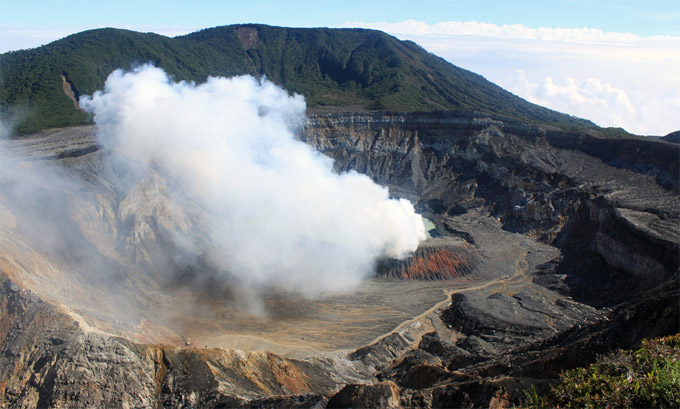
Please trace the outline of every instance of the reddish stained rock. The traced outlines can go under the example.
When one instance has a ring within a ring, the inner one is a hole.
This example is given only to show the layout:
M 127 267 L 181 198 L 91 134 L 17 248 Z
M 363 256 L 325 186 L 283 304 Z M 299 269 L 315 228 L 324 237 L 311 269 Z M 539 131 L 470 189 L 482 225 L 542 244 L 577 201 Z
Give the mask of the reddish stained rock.
M 436 249 L 431 252 L 424 252 L 420 255 L 416 254 L 408 265 L 406 269 L 401 271 L 401 277 L 405 279 L 434 279 L 461 278 L 469 268 L 469 261 L 448 249 Z
M 448 279 L 466 279 L 467 275 L 471 273 L 476 259 L 468 244 L 446 238 L 435 238 L 423 242 L 413 255 L 405 260 L 385 260 L 378 266 L 378 275 L 382 276 L 407 279 L 435 280 Z

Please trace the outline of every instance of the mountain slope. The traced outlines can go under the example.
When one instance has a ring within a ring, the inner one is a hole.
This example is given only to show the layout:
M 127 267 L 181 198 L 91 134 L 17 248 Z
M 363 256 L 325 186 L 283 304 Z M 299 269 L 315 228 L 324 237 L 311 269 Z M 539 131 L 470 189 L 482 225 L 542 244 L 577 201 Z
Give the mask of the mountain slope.
M 88 115 L 77 108 L 74 102 L 79 96 L 101 89 L 107 76 L 116 68 L 129 69 L 139 64 L 150 62 L 165 69 L 174 79 L 202 82 L 209 76 L 230 76 L 244 74 L 264 76 L 291 91 L 304 94 L 310 107 L 334 106 L 354 110 L 422 111 L 435 110 L 477 110 L 567 128 L 594 127 L 591 122 L 553 111 L 530 103 L 489 82 L 481 76 L 455 66 L 424 50 L 412 42 L 399 40 L 379 31 L 361 29 L 285 28 L 260 25 L 234 25 L 208 29 L 175 38 L 110 28 L 84 31 L 35 49 L 11 52 L 0 55 L 0 108 L 4 120 L 12 117 L 19 134 L 46 128 L 87 123 Z

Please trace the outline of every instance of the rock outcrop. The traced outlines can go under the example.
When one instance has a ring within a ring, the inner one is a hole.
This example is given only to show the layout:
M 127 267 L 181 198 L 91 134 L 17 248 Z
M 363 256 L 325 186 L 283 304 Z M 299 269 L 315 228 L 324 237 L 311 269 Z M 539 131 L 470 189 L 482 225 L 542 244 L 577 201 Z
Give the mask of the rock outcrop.
M 377 268 L 377 276 L 407 279 L 436 280 L 454 279 L 463 280 L 472 273 L 477 262 L 474 251 L 469 243 L 447 237 L 438 237 L 424 241 L 412 255 L 403 261 L 391 259 L 383 261 Z
M 340 172 L 352 169 L 369 175 L 380 183 L 389 186 L 393 194 L 413 199 L 417 208 L 446 228 L 447 218 L 477 208 L 501 221 L 503 229 L 524 234 L 562 249 L 564 257 L 557 269 L 577 281 L 587 282 L 587 288 L 597 283 L 587 277 L 606 271 L 619 285 L 626 286 L 631 278 L 639 289 L 650 288 L 671 278 L 679 269 L 680 209 L 678 201 L 680 167 L 678 146 L 652 139 L 609 140 L 583 133 L 558 131 L 516 121 L 475 113 L 422 113 L 418 114 L 330 114 L 313 116 L 303 139 L 335 160 L 335 166 Z M 455 228 L 446 234 L 457 235 Z

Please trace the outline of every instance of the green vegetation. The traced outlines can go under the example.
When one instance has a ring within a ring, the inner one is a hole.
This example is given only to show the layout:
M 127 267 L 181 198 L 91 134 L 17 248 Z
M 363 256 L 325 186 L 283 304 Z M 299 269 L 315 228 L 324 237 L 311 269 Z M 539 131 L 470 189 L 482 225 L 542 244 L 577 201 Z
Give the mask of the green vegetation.
M 608 127 L 606 128 L 601 128 L 600 131 L 606 138 L 613 139 L 626 139 L 638 137 L 635 135 L 631 134 L 622 128 L 618 127 Z
M 427 52 L 412 42 L 399 40 L 379 31 L 360 29 L 284 28 L 261 25 L 236 25 L 207 29 L 187 35 L 173 38 L 112 28 L 84 31 L 35 49 L 11 52 L 0 55 L 0 113 L 3 119 L 12 117 L 20 119 L 15 132 L 25 133 L 51 127 L 75 125 L 89 122 L 88 114 L 78 110 L 64 91 L 64 80 L 76 97 L 101 89 L 107 76 L 117 68 L 127 69 L 149 62 L 163 68 L 176 80 L 203 82 L 209 76 L 230 76 L 244 74 L 263 76 L 291 91 L 304 94 L 309 107 L 338 106 L 359 109 L 399 111 L 438 110 L 477 110 L 529 121 L 550 124 L 563 128 L 582 128 L 595 126 L 591 122 L 553 111 L 530 103 L 489 82 L 479 75 L 457 67 Z
M 597 362 L 586 368 L 579 368 L 564 372 L 559 381 L 545 396 L 540 396 L 533 387 L 526 399 L 526 406 L 533 408 L 558 407 L 563 408 L 680 408 L 680 333 L 672 336 L 643 342 L 642 348 L 635 351 L 618 351 L 608 356 L 599 358 Z

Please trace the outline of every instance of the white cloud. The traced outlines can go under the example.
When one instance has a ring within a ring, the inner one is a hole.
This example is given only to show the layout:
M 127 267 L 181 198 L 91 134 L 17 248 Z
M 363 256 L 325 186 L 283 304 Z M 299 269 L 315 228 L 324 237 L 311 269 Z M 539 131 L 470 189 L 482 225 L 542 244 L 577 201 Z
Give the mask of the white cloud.
M 630 132 L 649 135 L 662 135 L 680 129 L 680 60 L 680 37 L 668 36 L 641 37 L 630 33 L 605 32 L 590 28 L 532 28 L 521 25 L 499 25 L 477 22 L 443 22 L 432 24 L 411 20 L 398 23 L 371 23 L 349 22 L 345 26 L 358 26 L 383 30 L 400 38 L 411 40 L 458 66 L 475 72 L 526 99 L 557 110 L 589 119 L 601 126 L 622 127 Z M 519 70 L 522 76 L 515 74 Z
M 624 91 L 609 84 L 602 83 L 599 79 L 591 78 L 578 82 L 573 77 L 557 82 L 550 77 L 545 78 L 538 82 L 531 82 L 521 70 L 517 70 L 514 83 L 507 90 L 517 94 L 534 103 L 563 112 L 567 112 L 580 117 L 587 117 L 597 123 L 614 123 L 621 124 L 624 128 L 633 129 L 638 121 L 631 122 L 631 118 L 638 118 L 639 114 Z
M 590 28 L 552 28 L 548 27 L 532 28 L 520 24 L 502 25 L 473 21 L 464 22 L 450 21 L 431 24 L 410 19 L 405 21 L 396 23 L 378 22 L 373 23 L 357 22 L 347 22 L 345 26 L 360 27 L 369 27 L 387 32 L 394 33 L 426 35 L 447 35 L 486 36 L 500 38 L 529 39 L 534 40 L 576 42 L 607 41 L 637 41 L 640 37 L 630 33 L 603 32 L 602 30 Z
M 0 53 L 4 53 L 10 51 L 25 49 L 34 48 L 66 36 L 72 33 L 73 31 L 48 29 L 39 29 L 7 25 L 0 25 Z
M 0 53 L 17 50 L 35 48 L 60 39 L 75 33 L 94 28 L 86 26 L 51 28 L 28 27 L 4 24 L 0 24 Z M 119 28 L 143 32 L 151 32 L 171 37 L 190 33 L 198 29 L 194 27 L 174 26 L 128 25 L 116 27 Z

